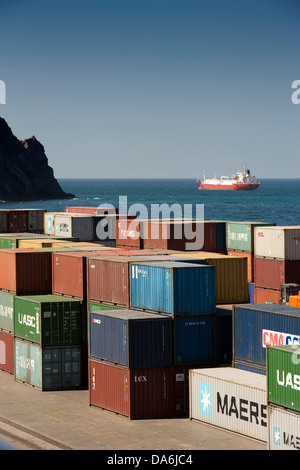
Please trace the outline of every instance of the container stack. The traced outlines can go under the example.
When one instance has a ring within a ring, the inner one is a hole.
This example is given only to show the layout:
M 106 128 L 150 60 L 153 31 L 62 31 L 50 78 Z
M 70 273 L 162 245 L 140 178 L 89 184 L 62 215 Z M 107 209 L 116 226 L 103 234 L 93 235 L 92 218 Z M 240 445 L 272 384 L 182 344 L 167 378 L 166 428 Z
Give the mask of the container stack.
M 299 382 L 300 374 L 299 357 L 300 349 L 299 343 L 291 345 L 267 346 L 267 393 L 268 415 L 268 450 L 299 450 L 300 446 L 299 442 L 300 430 L 300 389 Z
M 0 209 L 0 233 L 18 233 L 22 232 L 37 233 L 43 233 L 44 229 L 44 213 L 47 211 L 43 209 Z
M 277 304 L 284 302 L 288 303 L 288 297 L 290 297 L 283 292 L 291 293 L 297 293 L 300 282 L 300 226 L 274 226 L 272 227 L 260 227 L 255 229 L 255 258 L 254 262 L 255 282 L 255 302 L 259 304 L 270 302 Z M 290 284 L 295 284 L 295 286 L 291 285 L 292 290 L 288 292 L 288 288 Z
M 255 235 L 255 228 L 263 226 L 272 226 L 276 224 L 270 223 L 246 221 L 231 221 L 226 223 L 226 243 L 227 253 L 229 256 L 242 257 L 247 259 L 248 294 L 250 303 L 254 303 L 255 296 L 254 295 L 254 257 Z

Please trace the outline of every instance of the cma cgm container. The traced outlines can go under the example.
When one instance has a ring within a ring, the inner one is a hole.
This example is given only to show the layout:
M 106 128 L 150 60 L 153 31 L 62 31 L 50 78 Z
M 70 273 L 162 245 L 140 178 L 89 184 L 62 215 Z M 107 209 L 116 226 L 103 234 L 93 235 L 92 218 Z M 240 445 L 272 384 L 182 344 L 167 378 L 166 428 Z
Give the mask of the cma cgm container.
M 233 351 L 234 361 L 245 362 L 255 366 L 266 368 L 266 347 L 270 345 L 291 344 L 300 342 L 300 310 L 295 307 L 290 307 L 285 305 L 267 304 L 234 305 L 233 326 Z
M 43 391 L 80 389 L 82 386 L 82 355 L 80 346 L 75 346 L 47 347 L 43 348 L 36 344 L 19 339 L 15 339 L 15 380 L 33 386 Z
M 174 398 L 173 394 L 174 387 L 172 367 L 161 368 L 139 369 L 130 369 L 95 360 L 89 359 L 89 405 L 101 408 L 123 415 L 131 419 L 163 418 L 172 416 L 174 408 L 173 402 Z
M 37 296 L 14 297 L 14 335 L 19 338 L 25 339 L 43 346 L 51 346 L 78 345 L 82 343 L 82 306 L 81 302 L 66 297 L 53 295 Z
M 150 263 L 131 263 L 130 298 L 131 308 L 138 309 L 142 309 L 166 314 L 174 316 L 181 315 L 188 315 L 204 313 L 213 313 L 215 310 L 215 276 L 214 267 L 210 266 L 186 263 L 166 262 L 154 262 Z
M 261 227 L 255 229 L 255 248 L 254 252 L 255 256 L 260 257 L 276 258 L 290 260 L 300 260 L 300 226 L 277 226 L 275 227 Z
M 202 422 L 233 432 L 263 441 L 267 441 L 267 410 L 266 387 L 266 378 L 262 375 L 227 367 L 220 368 L 200 369 L 194 369 L 190 370 L 190 418 Z
M 300 283 L 300 260 L 275 259 L 269 258 L 263 258 L 255 257 L 254 263 L 255 283 L 256 286 L 271 289 L 275 289 L 280 290 L 282 284 L 291 283 Z
M 226 238 L 227 250 L 232 251 L 242 251 L 250 253 L 254 253 L 255 227 L 275 226 L 275 223 L 254 222 L 249 221 L 241 222 L 235 221 L 227 222 L 226 231 Z
M 14 374 L 14 338 L 13 334 L 8 332 L 0 331 L 0 369 L 12 374 Z
M 125 310 L 109 311 L 105 311 L 91 312 L 89 316 L 89 356 L 95 359 L 117 364 L 129 368 L 167 367 L 172 365 L 172 321 L 170 317 L 161 315 L 157 315 L 144 312 Z
M 8 332 L 13 332 L 14 328 L 14 294 L 8 292 L 2 291 L 0 291 L 0 330 L 5 330 Z
M 268 420 L 268 450 L 300 450 L 300 414 L 283 409 L 269 404 L 267 408 Z
M 51 293 L 52 285 L 51 254 L 46 251 L 30 249 L 2 249 L 0 252 L 0 289 L 14 293 L 17 295 L 43 294 L 47 294 Z
M 267 383 L 268 403 L 282 407 L 293 411 L 300 412 L 300 366 L 299 361 L 300 347 L 299 343 L 286 346 L 267 346 Z
M 227 304 L 248 302 L 248 292 L 247 269 L 247 261 L 246 257 L 235 257 L 222 254 L 199 251 L 200 252 L 173 254 L 174 257 L 182 258 L 183 257 L 198 260 L 196 259 L 203 260 L 207 265 L 215 267 L 215 280 L 216 302 L 218 304 Z

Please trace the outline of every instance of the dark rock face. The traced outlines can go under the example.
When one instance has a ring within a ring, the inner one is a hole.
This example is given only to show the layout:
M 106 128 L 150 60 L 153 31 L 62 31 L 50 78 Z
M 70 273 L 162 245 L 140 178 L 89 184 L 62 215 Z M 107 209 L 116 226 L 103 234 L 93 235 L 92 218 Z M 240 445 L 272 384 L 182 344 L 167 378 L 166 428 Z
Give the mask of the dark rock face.
M 56 199 L 69 199 L 76 196 L 64 192 L 57 181 L 54 176 L 53 170 L 48 164 L 48 160 L 43 146 L 34 136 L 28 139 L 21 141 L 15 137 L 4 119 L 0 117 L 0 200 L 5 201 L 26 201 Z

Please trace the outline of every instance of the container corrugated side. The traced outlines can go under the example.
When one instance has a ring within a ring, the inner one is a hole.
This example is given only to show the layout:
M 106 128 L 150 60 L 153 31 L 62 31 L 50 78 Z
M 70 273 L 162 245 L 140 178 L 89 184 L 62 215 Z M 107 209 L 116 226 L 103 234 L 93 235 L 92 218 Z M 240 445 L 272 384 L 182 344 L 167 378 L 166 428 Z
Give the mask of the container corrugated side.
M 94 226 L 93 221 L 93 216 L 87 215 L 83 215 L 62 213 L 55 215 L 55 220 L 54 224 L 55 230 L 55 235 L 63 237 L 77 237 L 81 241 L 92 241 L 93 239 Z
M 268 289 L 260 287 L 255 287 L 255 304 L 262 304 L 269 303 L 278 304 L 278 306 L 281 302 L 281 290 L 272 289 Z
M 45 209 L 29 209 L 28 212 L 28 230 L 29 232 L 38 233 L 44 233 L 44 215 L 46 211 Z
M 13 334 L 8 332 L 0 331 L 0 369 L 5 371 L 11 374 L 14 374 L 14 338 Z
M 299 358 L 300 348 L 299 344 L 292 344 L 294 345 L 282 346 L 272 346 L 267 347 L 267 358 L 266 362 L 267 366 L 267 381 L 268 403 L 286 408 L 295 412 L 300 412 L 300 371 Z
M 8 231 L 13 233 L 20 232 L 28 232 L 28 211 L 26 210 L 12 209 L 8 209 Z
M 255 305 L 249 304 L 247 305 L 238 305 L 234 307 L 233 322 L 233 356 L 234 360 L 248 363 L 254 365 L 266 367 L 266 346 L 271 345 L 288 344 L 295 343 L 300 341 L 300 309 L 284 305 L 268 304 Z
M 0 330 L 5 330 L 9 332 L 13 332 L 14 330 L 14 294 L 0 290 Z
M 1 209 L 0 212 L 0 233 L 7 233 L 8 231 L 8 211 L 4 209 Z
M 213 313 L 215 310 L 215 282 L 214 267 L 210 266 L 184 263 L 168 262 L 155 262 L 151 263 L 131 263 L 130 292 L 130 300 L 131 308 L 151 311 L 168 314 L 173 316 L 180 315 L 188 315 L 206 313 Z
M 42 348 L 38 345 L 30 342 L 19 339 L 15 339 L 15 379 L 19 382 L 25 383 L 43 391 L 67 390 L 82 389 L 82 355 L 81 346 L 50 347 Z
M 275 227 L 260 227 L 255 229 L 255 247 L 254 252 L 255 256 L 260 257 L 275 258 L 291 260 L 300 260 L 300 226 L 277 226 Z
M 242 251 L 250 253 L 254 253 L 255 228 L 263 226 L 274 226 L 275 223 L 260 222 L 244 221 L 231 221 L 226 223 L 226 244 L 227 250 L 231 250 Z
M 278 450 L 300 450 L 300 414 L 289 411 L 269 404 L 267 408 L 268 422 L 268 435 L 267 450 L 277 451 Z
M 194 369 L 190 370 L 190 418 L 199 421 L 207 423 L 223 429 L 263 441 L 267 441 L 267 417 L 266 378 L 262 375 L 227 367 L 222 368 L 200 369 Z
M 109 311 L 105 311 L 91 312 L 89 316 L 90 321 L 89 328 L 89 356 L 97 360 L 101 360 L 129 368 L 141 368 L 166 367 L 172 365 L 172 341 L 173 337 L 172 332 L 172 322 L 170 317 L 161 315 L 157 315 L 144 312 L 125 310 Z
M 246 257 L 247 261 L 247 268 L 248 282 L 250 282 L 254 281 L 254 254 L 252 253 L 243 252 L 235 251 L 227 251 L 227 255 L 229 256 L 240 257 Z
M 296 260 L 276 259 L 255 257 L 254 262 L 255 285 L 258 287 L 281 290 L 281 284 L 291 283 L 300 284 L 300 260 Z
M 174 406 L 174 396 L 173 367 L 144 369 L 129 369 L 106 363 L 89 359 L 89 405 L 108 410 L 125 416 L 131 419 L 165 418 L 173 416 Z

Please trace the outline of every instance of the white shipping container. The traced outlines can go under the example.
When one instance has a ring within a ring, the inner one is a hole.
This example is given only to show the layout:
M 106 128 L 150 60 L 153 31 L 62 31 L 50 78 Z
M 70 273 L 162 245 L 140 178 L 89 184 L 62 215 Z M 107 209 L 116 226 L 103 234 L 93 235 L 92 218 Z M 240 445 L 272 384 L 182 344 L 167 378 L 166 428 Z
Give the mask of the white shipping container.
M 80 241 L 92 241 L 94 237 L 94 219 L 92 215 L 65 213 L 56 214 L 54 224 L 55 228 L 54 235 L 62 237 L 76 237 Z
M 259 257 L 276 258 L 290 260 L 300 260 L 300 226 L 268 226 L 264 227 L 255 227 L 254 252 L 255 256 Z
M 279 407 L 268 405 L 267 411 L 268 419 L 268 450 L 300 450 L 300 415 Z
M 44 217 L 44 234 L 50 235 L 54 235 L 55 231 L 55 218 L 56 214 L 61 214 L 58 212 L 45 212 Z
M 266 442 L 267 440 L 267 410 L 266 387 L 266 376 L 259 374 L 229 367 L 223 367 L 219 368 L 199 369 L 191 369 L 189 378 L 190 402 L 190 419 L 207 423 L 217 427 L 249 437 Z

